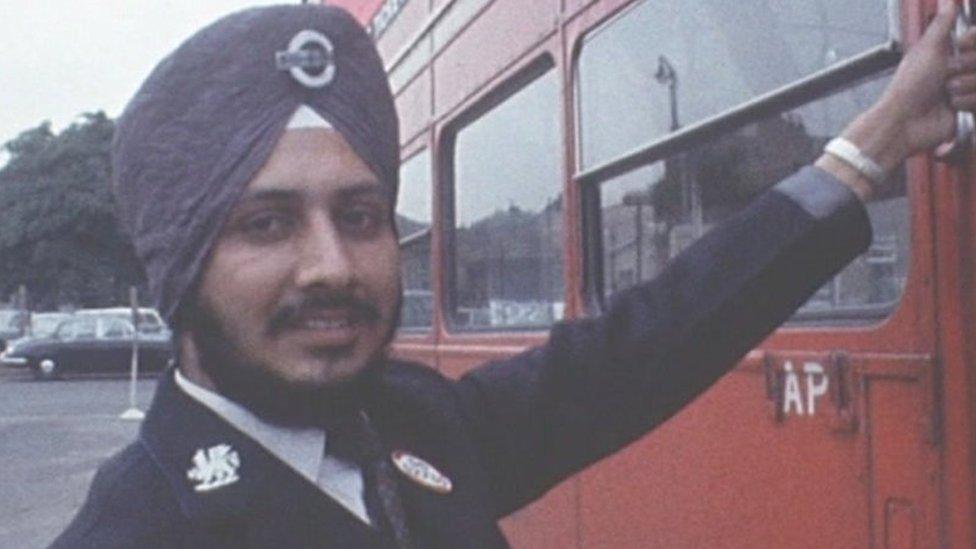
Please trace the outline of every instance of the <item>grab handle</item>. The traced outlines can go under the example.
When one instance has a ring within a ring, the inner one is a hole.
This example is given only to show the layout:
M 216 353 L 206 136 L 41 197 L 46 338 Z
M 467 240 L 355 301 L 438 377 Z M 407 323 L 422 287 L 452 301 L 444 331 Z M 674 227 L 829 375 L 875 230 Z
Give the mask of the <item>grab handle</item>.
M 976 118 L 972 112 L 958 112 L 956 116 L 956 134 L 954 140 L 940 145 L 935 152 L 936 158 L 941 161 L 955 163 L 963 161 L 973 149 L 976 144 Z M 974 23 L 974 8 L 972 0 L 961 0 L 962 8 L 959 12 L 953 34 L 953 43 L 956 55 L 958 53 L 958 41 L 961 37 Z

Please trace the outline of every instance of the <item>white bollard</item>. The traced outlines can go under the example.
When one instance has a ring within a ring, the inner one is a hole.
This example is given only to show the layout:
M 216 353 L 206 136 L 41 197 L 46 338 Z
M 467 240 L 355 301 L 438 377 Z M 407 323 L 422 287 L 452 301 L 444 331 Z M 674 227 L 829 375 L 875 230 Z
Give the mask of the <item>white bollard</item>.
M 132 347 L 130 373 L 129 402 L 129 408 L 124 411 L 120 416 L 121 419 L 128 420 L 143 420 L 146 414 L 138 408 L 137 401 L 137 390 L 139 350 L 138 336 L 139 332 L 137 291 L 135 287 L 130 287 L 130 303 L 132 310 L 132 324 L 133 328 L 132 337 Z

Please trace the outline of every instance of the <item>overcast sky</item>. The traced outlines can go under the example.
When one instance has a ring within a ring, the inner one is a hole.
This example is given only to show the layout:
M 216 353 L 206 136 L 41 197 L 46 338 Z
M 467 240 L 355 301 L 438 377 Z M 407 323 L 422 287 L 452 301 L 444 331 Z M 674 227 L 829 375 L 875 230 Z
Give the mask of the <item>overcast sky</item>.
M 111 116 L 117 116 L 144 78 L 158 61 L 198 28 L 225 14 L 254 5 L 292 2 L 256 0 L 0 0 L 0 144 L 7 142 L 22 131 L 49 119 L 58 131 L 82 112 L 104 110 Z

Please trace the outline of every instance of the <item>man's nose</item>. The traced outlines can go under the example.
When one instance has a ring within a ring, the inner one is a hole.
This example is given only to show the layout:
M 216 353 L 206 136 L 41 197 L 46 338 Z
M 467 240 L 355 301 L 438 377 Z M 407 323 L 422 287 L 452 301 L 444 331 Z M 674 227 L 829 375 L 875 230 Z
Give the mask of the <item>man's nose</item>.
M 321 286 L 332 289 L 347 289 L 352 286 L 355 276 L 353 265 L 345 242 L 337 228 L 330 220 L 322 218 L 311 222 L 301 240 L 296 273 L 296 283 L 299 288 Z

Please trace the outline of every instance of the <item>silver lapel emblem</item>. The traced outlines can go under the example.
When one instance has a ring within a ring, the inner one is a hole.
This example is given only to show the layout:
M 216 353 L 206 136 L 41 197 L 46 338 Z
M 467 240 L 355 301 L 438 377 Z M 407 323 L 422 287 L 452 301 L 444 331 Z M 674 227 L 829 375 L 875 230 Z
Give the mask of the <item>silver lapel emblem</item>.
M 335 77 L 336 69 L 333 44 L 326 36 L 319 32 L 306 29 L 297 33 L 291 40 L 286 51 L 279 51 L 275 53 L 275 65 L 278 70 L 287 70 L 296 81 L 308 88 L 322 88 L 329 84 Z
M 404 451 L 398 450 L 391 453 L 391 459 L 401 473 L 414 482 L 427 489 L 439 494 L 449 494 L 453 489 L 453 483 L 450 479 L 425 460 Z
M 207 492 L 236 482 L 239 478 L 237 471 L 241 463 L 238 453 L 229 444 L 221 444 L 205 449 L 198 449 L 192 459 L 193 467 L 187 471 L 187 478 L 197 483 L 193 489 L 198 492 Z

